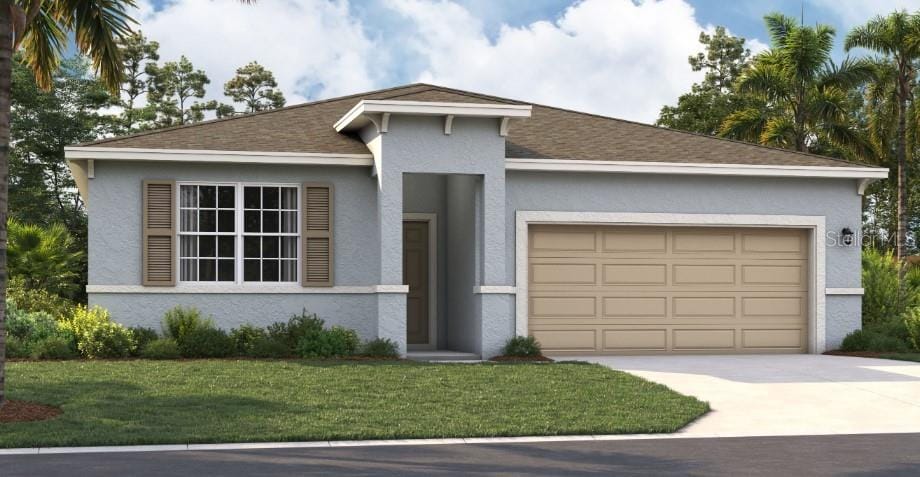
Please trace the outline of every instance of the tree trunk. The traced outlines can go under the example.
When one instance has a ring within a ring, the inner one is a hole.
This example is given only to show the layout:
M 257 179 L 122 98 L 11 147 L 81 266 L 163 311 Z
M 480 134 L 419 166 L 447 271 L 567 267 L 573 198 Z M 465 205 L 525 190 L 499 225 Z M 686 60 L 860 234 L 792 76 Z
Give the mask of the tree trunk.
M 2 8 L 0 12 L 0 408 L 5 402 L 5 331 L 7 268 L 6 252 L 7 248 L 8 183 L 10 131 L 11 116 L 12 54 L 12 37 L 10 16 L 8 8 Z
M 896 153 L 896 157 L 898 166 L 897 171 L 897 219 L 896 258 L 900 264 L 906 258 L 907 220 L 907 201 L 906 178 L 907 173 L 906 169 L 907 165 L 906 156 L 906 112 L 907 92 L 901 83 L 899 86 L 901 90 L 901 94 L 899 98 L 898 113 L 898 127 Z

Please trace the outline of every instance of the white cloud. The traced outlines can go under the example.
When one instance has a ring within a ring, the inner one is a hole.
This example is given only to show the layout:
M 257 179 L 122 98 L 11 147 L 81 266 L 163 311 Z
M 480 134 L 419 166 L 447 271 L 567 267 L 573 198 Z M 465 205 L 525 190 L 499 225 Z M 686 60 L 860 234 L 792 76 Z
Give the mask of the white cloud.
M 333 96 L 371 89 L 377 86 L 374 62 L 386 62 L 376 50 L 375 43 L 365 35 L 363 27 L 352 15 L 346 2 L 329 2 L 322 0 L 303 0 L 267 1 L 248 6 L 233 1 L 171 0 L 160 11 L 155 11 L 150 0 L 141 0 L 136 17 L 145 36 L 160 43 L 161 61 L 177 60 L 184 53 L 197 68 L 204 69 L 212 81 L 208 88 L 207 98 L 223 99 L 223 84 L 233 76 L 236 68 L 254 60 L 272 70 L 290 105 L 305 101 L 309 91 L 310 99 Z
M 555 22 L 540 21 L 518 28 L 503 26 L 494 42 L 487 39 L 481 22 L 462 7 L 449 1 L 391 0 L 389 5 L 413 22 L 417 32 L 407 46 L 426 60 L 428 66 L 418 80 L 647 122 L 654 121 L 662 105 L 673 102 L 702 76 L 690 70 L 686 58 L 699 51 L 698 34 L 707 28 L 696 22 L 693 8 L 683 0 L 649 0 L 638 3 L 628 0 L 587 0 L 573 5 Z

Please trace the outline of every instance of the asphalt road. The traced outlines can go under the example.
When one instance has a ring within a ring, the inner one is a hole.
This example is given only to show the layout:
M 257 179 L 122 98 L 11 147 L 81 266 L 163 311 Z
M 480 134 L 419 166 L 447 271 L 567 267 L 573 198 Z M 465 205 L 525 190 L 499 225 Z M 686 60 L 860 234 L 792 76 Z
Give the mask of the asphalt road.
M 887 434 L 804 437 L 777 437 L 567 442 L 526 444 L 450 445 L 327 448 L 271 450 L 158 452 L 140 453 L 0 456 L 0 475 L 5 477 L 24 476 L 202 476 L 325 475 L 329 474 L 423 476 L 448 475 L 527 475 L 538 476 L 581 475 L 760 475 L 920 476 L 920 434 Z

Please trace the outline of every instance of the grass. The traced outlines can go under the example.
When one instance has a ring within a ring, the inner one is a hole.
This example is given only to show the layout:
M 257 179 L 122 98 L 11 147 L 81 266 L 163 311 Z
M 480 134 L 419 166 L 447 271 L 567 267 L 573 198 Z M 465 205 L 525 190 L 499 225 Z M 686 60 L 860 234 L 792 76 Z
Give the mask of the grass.
M 0 447 L 332 440 L 674 432 L 709 410 L 707 404 L 634 376 L 593 364 L 575 363 L 535 364 L 430 364 L 395 362 L 324 363 L 292 361 L 143 361 L 16 362 L 8 364 L 7 397 L 60 406 L 64 413 L 56 419 L 41 422 L 0 424 Z

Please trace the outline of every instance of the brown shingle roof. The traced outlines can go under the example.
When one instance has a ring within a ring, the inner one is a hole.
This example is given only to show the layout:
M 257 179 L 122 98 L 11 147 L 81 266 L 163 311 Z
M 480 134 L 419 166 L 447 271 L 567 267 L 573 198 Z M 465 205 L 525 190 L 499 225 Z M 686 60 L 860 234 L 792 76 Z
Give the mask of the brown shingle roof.
M 506 143 L 506 158 L 525 158 L 765 165 L 853 167 L 862 165 L 840 160 L 662 128 L 639 123 L 540 105 L 533 105 L 532 117 L 512 124 Z M 101 140 L 81 146 L 137 148 L 364 154 L 369 152 L 361 140 L 349 135 L 337 133 L 331 126 L 361 99 L 399 99 L 416 101 L 527 104 L 529 103 L 425 84 L 413 84 L 405 86 L 302 104 L 269 111 Z

